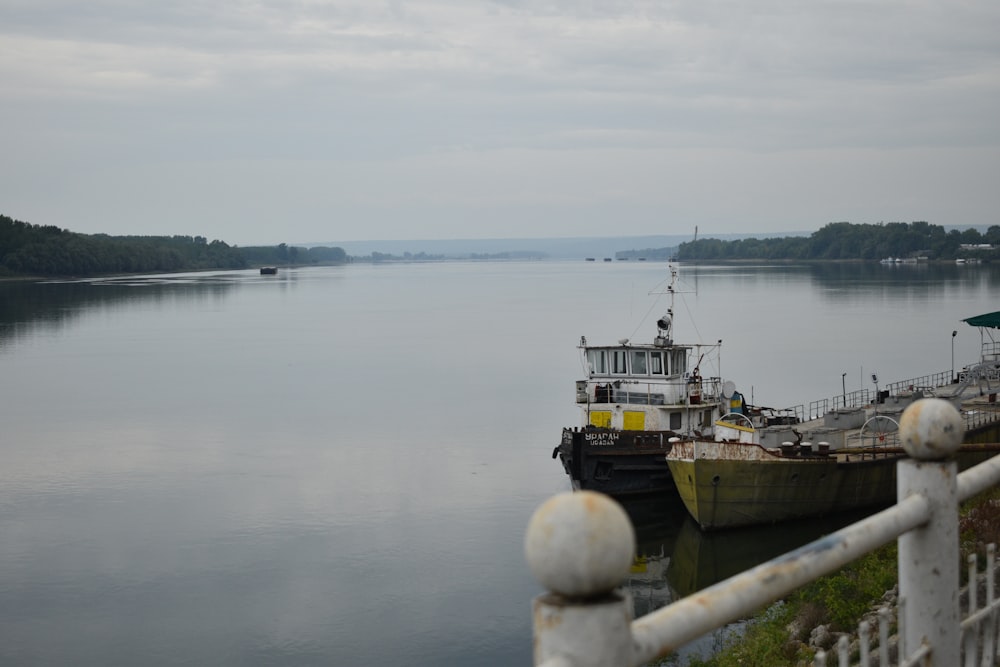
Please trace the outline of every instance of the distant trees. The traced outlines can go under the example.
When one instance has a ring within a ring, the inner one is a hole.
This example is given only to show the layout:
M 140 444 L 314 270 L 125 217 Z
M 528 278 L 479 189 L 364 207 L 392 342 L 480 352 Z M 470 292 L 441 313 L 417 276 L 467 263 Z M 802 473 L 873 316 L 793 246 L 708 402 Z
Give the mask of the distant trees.
M 316 262 L 325 264 L 330 263 L 342 263 L 347 261 L 348 257 L 344 249 L 340 247 L 325 247 L 321 246 L 308 248 L 307 253 L 310 262 Z
M 952 230 L 946 232 L 942 226 L 917 221 L 909 223 L 897 222 L 873 224 L 856 224 L 845 222 L 829 223 L 809 236 L 759 239 L 753 238 L 729 241 L 707 238 L 680 244 L 677 253 L 678 259 L 685 260 L 764 259 L 775 260 L 875 260 L 891 257 L 903 258 L 925 256 L 931 259 L 953 259 L 957 257 L 992 256 L 993 250 L 967 250 L 960 246 L 985 244 L 1000 245 L 1000 226 L 991 226 L 984 236 L 973 227 L 964 231 Z
M 300 265 L 333 264 L 348 262 L 348 257 L 343 248 L 319 246 L 309 248 L 292 246 L 282 243 L 277 246 L 258 246 L 244 247 L 240 249 L 243 256 L 250 265 L 280 265 L 291 264 Z
M 289 248 L 284 244 L 268 248 L 241 249 L 219 240 L 208 241 L 204 236 L 111 236 L 104 234 L 89 235 L 76 233 L 50 226 L 34 225 L 0 214 L 0 275 L 71 276 L 79 277 L 123 273 L 143 273 L 214 269 L 242 269 L 253 263 L 281 264 L 294 263 L 334 263 L 348 260 L 342 248 Z M 250 259 L 259 255 L 265 259 Z

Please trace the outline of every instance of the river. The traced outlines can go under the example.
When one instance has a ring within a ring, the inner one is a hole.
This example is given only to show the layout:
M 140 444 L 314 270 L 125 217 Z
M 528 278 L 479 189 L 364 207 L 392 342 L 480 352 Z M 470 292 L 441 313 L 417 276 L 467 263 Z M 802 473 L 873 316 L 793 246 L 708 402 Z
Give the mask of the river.
M 422 263 L 283 269 L 274 277 L 249 271 L 179 274 L 85 281 L 0 282 L 0 452 L 0 663 L 99 665 L 530 665 L 532 597 L 540 592 L 523 562 L 522 541 L 529 516 L 542 501 L 569 485 L 552 453 L 562 427 L 579 423 L 573 384 L 581 375 L 577 341 L 645 340 L 666 307 L 667 266 L 663 263 L 540 261 Z M 980 334 L 960 319 L 995 310 L 1000 269 L 987 266 L 853 264 L 681 266 L 675 331 L 678 342 L 723 342 L 721 373 L 754 402 L 780 408 L 872 386 L 872 373 L 883 383 L 960 367 L 978 358 Z M 829 525 L 706 537 L 686 521 L 681 507 L 630 506 L 647 566 L 636 568 L 631 583 L 639 614 L 810 539 Z

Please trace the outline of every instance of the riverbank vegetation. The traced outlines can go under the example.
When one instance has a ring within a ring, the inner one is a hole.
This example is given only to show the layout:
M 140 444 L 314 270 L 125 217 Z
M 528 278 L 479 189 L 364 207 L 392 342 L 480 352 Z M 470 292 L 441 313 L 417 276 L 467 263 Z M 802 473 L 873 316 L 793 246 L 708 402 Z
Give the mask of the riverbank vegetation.
M 145 273 L 248 268 L 262 264 L 296 265 L 341 263 L 348 260 L 343 248 L 298 248 L 285 245 L 239 248 L 218 240 L 209 241 L 203 236 L 112 236 L 104 234 L 80 234 L 53 226 L 34 225 L 0 214 L 0 277 L 33 276 L 83 277 L 130 273 Z
M 994 258 L 1000 245 L 1000 225 L 991 226 L 984 234 L 973 228 L 962 231 L 954 229 L 946 231 L 942 226 L 925 222 L 864 224 L 837 222 L 828 224 L 809 236 L 773 238 L 751 238 L 727 241 L 711 238 L 705 238 L 680 244 L 676 256 L 680 261 L 753 259 L 760 260 L 876 260 L 891 258 L 924 258 L 930 260 L 953 260 L 959 258 L 988 259 Z
M 693 658 L 687 662 L 688 667 L 798 667 L 812 664 L 817 648 L 832 649 L 840 635 L 847 634 L 856 638 L 858 622 L 882 606 L 895 602 L 897 574 L 897 544 L 892 543 L 852 563 L 835 573 L 819 579 L 765 609 L 747 624 L 744 632 L 731 638 L 718 653 L 709 658 Z M 963 504 L 960 514 L 960 564 L 965 564 L 969 555 L 975 554 L 979 559 L 979 572 L 985 570 L 985 556 L 987 543 L 1000 543 L 1000 489 L 994 488 Z M 967 583 L 967 568 L 960 566 L 963 586 Z M 680 664 L 668 658 L 660 664 L 675 665 Z

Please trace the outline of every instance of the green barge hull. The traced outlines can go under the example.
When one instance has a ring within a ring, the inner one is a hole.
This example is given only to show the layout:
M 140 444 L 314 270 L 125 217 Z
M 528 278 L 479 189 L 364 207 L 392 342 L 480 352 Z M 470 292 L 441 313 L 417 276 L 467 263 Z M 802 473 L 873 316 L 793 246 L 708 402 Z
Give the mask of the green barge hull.
M 668 464 L 681 499 L 690 514 L 702 528 L 708 530 L 770 523 L 865 508 L 891 505 L 896 499 L 896 464 L 905 454 L 900 450 L 890 450 L 877 453 L 839 453 L 813 457 L 783 458 L 756 444 L 696 442 L 683 444 L 670 454 Z M 961 471 L 1000 453 L 999 444 L 964 444 L 956 456 Z

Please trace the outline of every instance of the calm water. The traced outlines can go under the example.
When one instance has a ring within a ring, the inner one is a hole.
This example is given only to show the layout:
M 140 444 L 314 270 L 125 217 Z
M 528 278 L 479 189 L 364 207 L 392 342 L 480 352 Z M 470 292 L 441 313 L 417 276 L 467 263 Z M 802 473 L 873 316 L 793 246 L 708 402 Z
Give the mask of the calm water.
M 575 346 L 582 334 L 592 341 L 648 338 L 667 304 L 653 293 L 666 282 L 666 265 L 658 263 L 533 262 L 416 264 L 305 269 L 264 277 L 248 272 L 202 273 L 79 283 L 0 283 L 0 452 L 0 664 L 161 665 L 501 665 L 530 664 L 530 599 L 539 592 L 522 559 L 523 530 L 537 505 L 569 485 L 551 454 L 562 426 L 578 423 L 572 384 L 582 373 Z M 950 369 L 953 344 L 957 367 L 978 356 L 979 334 L 959 320 L 995 309 L 1000 274 L 987 266 L 901 267 L 838 265 L 819 267 L 682 267 L 676 338 L 685 342 L 724 340 L 721 373 L 759 403 L 781 407 L 871 386 L 870 373 L 889 381 Z M 640 529 L 640 551 L 663 559 L 632 582 L 640 613 L 811 538 L 817 528 L 708 538 L 693 530 L 678 508 L 629 507 Z

